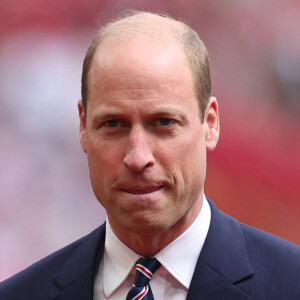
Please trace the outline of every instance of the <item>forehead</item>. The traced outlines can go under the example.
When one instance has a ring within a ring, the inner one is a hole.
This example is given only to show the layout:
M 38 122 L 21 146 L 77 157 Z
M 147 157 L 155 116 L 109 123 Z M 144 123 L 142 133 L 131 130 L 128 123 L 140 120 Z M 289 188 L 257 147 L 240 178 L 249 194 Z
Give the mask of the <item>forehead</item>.
M 119 65 L 128 68 L 133 61 L 142 65 L 145 67 L 150 65 L 155 66 L 158 64 L 162 65 L 167 65 L 168 62 L 175 54 L 179 60 L 185 59 L 181 46 L 173 40 L 144 36 L 141 34 L 135 37 L 129 36 L 112 37 L 105 40 L 100 44 L 95 54 L 93 66 L 98 65 L 111 67 L 113 63 L 115 68 Z
M 91 89 L 95 89 L 95 87 L 100 87 L 105 80 L 107 89 L 115 80 L 119 80 L 119 84 L 129 84 L 130 78 L 133 85 L 138 85 L 140 81 L 144 81 L 151 85 L 159 81 L 166 84 L 167 80 L 172 86 L 172 82 L 179 83 L 183 83 L 185 89 L 194 91 L 193 77 L 182 45 L 171 39 L 167 40 L 140 35 L 136 37 L 127 39 L 123 38 L 112 38 L 103 41 L 96 50 L 89 76 L 89 80 Z M 176 88 L 175 84 L 172 88 Z M 182 84 L 180 86 L 182 90 Z

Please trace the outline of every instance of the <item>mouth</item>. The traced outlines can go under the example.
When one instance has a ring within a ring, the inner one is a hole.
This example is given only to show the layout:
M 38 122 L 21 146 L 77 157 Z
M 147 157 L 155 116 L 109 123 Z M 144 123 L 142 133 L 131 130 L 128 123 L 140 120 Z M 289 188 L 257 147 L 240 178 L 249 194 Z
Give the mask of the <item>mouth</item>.
M 123 191 L 130 194 L 139 195 L 150 194 L 159 190 L 163 188 L 163 186 L 142 186 L 144 187 L 137 186 L 133 186 L 135 187 L 131 187 L 122 189 L 122 191 Z

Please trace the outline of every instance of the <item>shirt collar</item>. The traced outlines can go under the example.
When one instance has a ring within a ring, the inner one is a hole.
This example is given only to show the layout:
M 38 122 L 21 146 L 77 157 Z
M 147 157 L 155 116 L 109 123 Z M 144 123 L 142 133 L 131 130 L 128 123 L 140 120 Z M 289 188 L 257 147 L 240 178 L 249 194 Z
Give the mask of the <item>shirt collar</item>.
M 190 227 L 177 238 L 159 252 L 155 256 L 166 269 L 183 285 L 188 289 L 194 272 L 195 267 L 207 235 L 210 224 L 211 216 L 211 210 L 205 195 L 203 198 L 203 204 L 200 213 Z
M 132 250 L 125 245 L 116 235 L 113 231 L 110 225 L 108 218 L 106 218 L 106 228 L 105 247 L 103 261 L 103 286 L 105 297 L 109 298 L 113 293 L 122 283 L 126 278 L 140 256 Z
M 177 238 L 158 253 L 155 256 L 166 270 L 170 273 L 183 285 L 188 289 L 192 278 L 197 261 L 201 251 L 208 232 L 211 216 L 211 211 L 205 195 L 203 198 L 203 204 L 200 213 L 190 227 Z M 105 247 L 103 261 L 103 282 L 104 294 L 108 299 L 122 283 L 130 273 L 140 255 L 136 253 L 125 245 L 116 235 L 112 230 L 107 217 L 106 224 L 106 228 Z

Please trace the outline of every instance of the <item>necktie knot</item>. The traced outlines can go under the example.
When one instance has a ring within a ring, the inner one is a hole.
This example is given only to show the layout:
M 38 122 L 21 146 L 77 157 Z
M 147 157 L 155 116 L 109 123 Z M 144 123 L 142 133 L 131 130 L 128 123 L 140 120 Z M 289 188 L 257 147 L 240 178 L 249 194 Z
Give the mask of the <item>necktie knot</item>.
M 141 257 L 136 263 L 136 275 L 134 281 L 134 286 L 138 287 L 142 287 L 147 285 L 151 279 L 155 271 L 160 267 L 160 263 L 155 259 L 157 258 L 147 258 Z
M 126 300 L 130 300 L 147 299 L 153 299 L 153 297 L 151 289 L 149 285 L 149 282 L 153 276 L 153 275 L 161 265 L 156 258 L 146 258 L 142 257 L 136 261 L 136 275 L 134 281 L 133 287 L 129 292 L 127 296 Z

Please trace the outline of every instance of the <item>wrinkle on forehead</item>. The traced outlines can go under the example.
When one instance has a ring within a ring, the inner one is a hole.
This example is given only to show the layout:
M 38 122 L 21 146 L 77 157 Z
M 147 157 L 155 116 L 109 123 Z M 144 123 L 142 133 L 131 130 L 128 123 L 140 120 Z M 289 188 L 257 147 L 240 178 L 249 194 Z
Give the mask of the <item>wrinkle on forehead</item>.
M 124 80 L 123 84 L 120 80 L 117 81 L 105 80 L 105 82 L 100 83 L 101 80 L 97 81 L 101 84 L 91 83 L 91 98 L 93 98 L 93 93 L 96 97 L 97 94 L 101 99 L 112 100 L 122 100 L 126 99 L 137 100 L 154 100 L 158 98 L 162 92 L 167 96 L 172 97 L 179 97 L 183 99 L 196 97 L 195 96 L 194 90 L 186 88 L 182 89 L 179 84 L 179 82 L 174 79 L 172 83 L 169 77 L 169 84 L 162 83 L 159 81 L 149 81 L 147 77 L 138 79 L 133 76 L 131 80 Z
M 92 68 L 93 69 L 94 65 L 102 68 L 114 66 L 121 68 L 117 71 L 122 73 L 121 67 L 124 67 L 126 73 L 133 67 L 132 62 L 141 63 L 144 67 L 148 66 L 148 71 L 155 72 L 152 68 L 153 64 L 159 64 L 166 67 L 176 54 L 178 62 L 183 61 L 187 63 L 186 56 L 183 47 L 173 41 L 167 41 L 165 40 L 161 41 L 156 38 L 152 38 L 148 36 L 138 35 L 133 38 L 125 40 L 113 39 L 103 41 L 96 51 Z
M 148 37 L 139 37 L 135 39 L 128 41 L 120 46 L 119 41 L 105 41 L 97 50 L 92 68 L 91 67 L 90 82 L 91 92 L 96 86 L 99 92 L 99 87 L 101 86 L 102 91 L 122 91 L 126 92 L 127 89 L 144 90 L 154 90 L 158 91 L 161 89 L 168 90 L 171 92 L 178 93 L 178 86 L 183 97 L 187 94 L 194 94 L 193 78 L 185 54 L 177 43 L 161 42 Z M 189 83 L 183 91 L 180 84 L 183 75 L 190 78 Z

